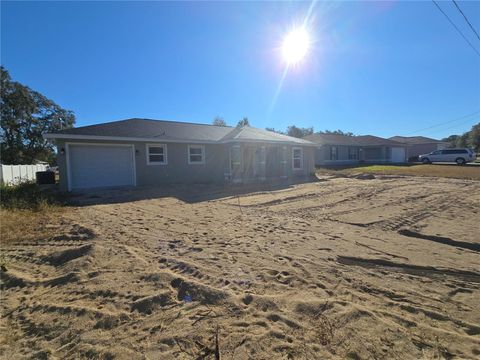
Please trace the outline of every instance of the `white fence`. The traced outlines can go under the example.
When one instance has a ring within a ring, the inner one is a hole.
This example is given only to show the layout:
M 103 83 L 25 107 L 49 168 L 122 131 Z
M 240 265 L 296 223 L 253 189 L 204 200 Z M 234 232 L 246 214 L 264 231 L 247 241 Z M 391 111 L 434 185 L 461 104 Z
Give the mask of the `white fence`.
M 21 182 L 28 181 L 35 181 L 37 171 L 45 171 L 48 167 L 48 165 L 39 164 L 37 165 L 0 165 L 0 183 L 9 184 L 17 184 Z

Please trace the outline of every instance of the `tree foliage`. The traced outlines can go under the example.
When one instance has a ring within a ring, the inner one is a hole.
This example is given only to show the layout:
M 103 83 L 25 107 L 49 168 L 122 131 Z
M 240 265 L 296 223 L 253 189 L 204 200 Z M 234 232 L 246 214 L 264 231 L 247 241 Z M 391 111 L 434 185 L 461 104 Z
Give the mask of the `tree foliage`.
M 480 123 L 479 123 L 475 125 L 474 125 L 470 131 L 469 134 L 469 146 L 474 149 L 477 153 L 480 152 Z
M 446 142 L 450 144 L 450 146 L 455 147 L 458 139 L 460 137 L 457 135 L 451 135 L 447 137 L 442 139 L 441 141 Z
M 289 136 L 295 137 L 298 138 L 302 138 L 308 135 L 314 134 L 313 133 L 313 127 L 307 128 L 301 128 L 294 125 L 292 125 L 287 127 L 287 132 L 285 133 Z
M 277 130 L 274 128 L 266 127 L 265 130 L 270 131 L 275 133 L 284 134 L 285 134 L 285 133 L 279 130 Z
M 320 131 L 317 133 L 322 134 L 332 134 L 348 136 L 353 136 L 355 135 L 351 132 L 345 132 L 341 130 L 338 129 L 338 130 L 331 131 L 331 130 Z
M 473 125 L 471 129 L 461 135 L 451 135 L 441 140 L 449 143 L 451 147 L 468 148 L 474 149 L 476 153 L 480 152 L 480 123 L 475 124 L 477 125 Z
M 222 117 L 216 116 L 212 122 L 212 125 L 219 126 L 221 126 L 226 127 L 227 125 L 225 121 Z
M 75 120 L 73 112 L 62 108 L 43 95 L 19 83 L 12 80 L 7 70 L 1 67 L 1 100 L 0 104 L 1 128 L 0 134 L 1 158 L 3 164 L 30 164 L 37 160 L 47 161 L 51 164 L 54 160 L 54 154 L 53 145 L 42 138 L 45 133 L 73 127 Z
M 287 131 L 276 130 L 275 128 L 271 128 L 267 127 L 266 130 L 281 134 L 288 135 L 293 137 L 302 138 L 308 135 L 310 135 L 314 133 L 314 131 L 313 127 L 305 128 L 298 127 L 294 125 L 292 125 L 287 127 Z M 348 136 L 353 136 L 355 135 L 351 132 L 344 132 L 341 130 L 335 130 L 333 131 L 327 130 L 323 131 L 320 131 L 316 133 L 319 134 L 336 134 Z
M 249 121 L 247 117 L 242 118 L 238 123 L 237 126 L 238 127 L 250 126 Z

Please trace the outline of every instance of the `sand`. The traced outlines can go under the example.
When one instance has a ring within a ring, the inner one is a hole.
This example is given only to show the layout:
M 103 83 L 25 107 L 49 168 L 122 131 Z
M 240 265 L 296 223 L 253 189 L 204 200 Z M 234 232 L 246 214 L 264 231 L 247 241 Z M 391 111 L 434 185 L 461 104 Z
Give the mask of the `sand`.
M 205 186 L 107 191 L 75 197 L 77 204 L 51 224 L 57 235 L 51 239 L 10 245 L 2 249 L 7 262 L 7 271 L 2 273 L 2 314 L 0 350 L 3 358 L 191 359 L 434 359 L 451 358 L 472 359 L 480 357 L 480 182 L 452 179 L 387 176 L 372 179 L 334 178 L 328 176 L 317 182 L 289 186 L 220 188 Z

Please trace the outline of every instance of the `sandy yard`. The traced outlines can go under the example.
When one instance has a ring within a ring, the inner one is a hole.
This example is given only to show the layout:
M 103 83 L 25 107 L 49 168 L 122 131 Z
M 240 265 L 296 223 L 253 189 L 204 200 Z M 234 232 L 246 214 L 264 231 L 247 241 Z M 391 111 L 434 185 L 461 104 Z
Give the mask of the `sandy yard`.
M 0 347 L 3 358 L 28 358 L 159 359 L 446 359 L 452 358 L 471 359 L 480 358 L 480 182 L 454 179 L 385 176 L 370 180 L 328 177 L 318 182 L 273 189 L 216 188 L 202 187 L 112 191 L 76 198 L 79 205 L 68 210 L 54 224 L 56 236 L 47 240 L 25 242 L 2 247 L 7 271 L 2 273 L 3 288 L 1 306 L 3 315 Z M 242 192 L 239 196 L 232 196 L 232 191 Z

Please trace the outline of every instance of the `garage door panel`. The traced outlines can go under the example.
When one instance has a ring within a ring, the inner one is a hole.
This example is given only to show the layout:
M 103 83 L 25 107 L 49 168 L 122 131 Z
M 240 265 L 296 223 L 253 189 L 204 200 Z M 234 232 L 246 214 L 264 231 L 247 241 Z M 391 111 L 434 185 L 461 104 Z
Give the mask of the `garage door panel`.
M 133 151 L 131 146 L 113 146 L 91 145 L 69 145 L 70 185 L 71 189 L 80 189 L 101 187 L 134 185 L 134 178 Z
M 405 149 L 400 147 L 394 147 L 390 150 L 392 150 L 391 155 L 391 162 L 396 163 L 400 163 L 405 162 Z

